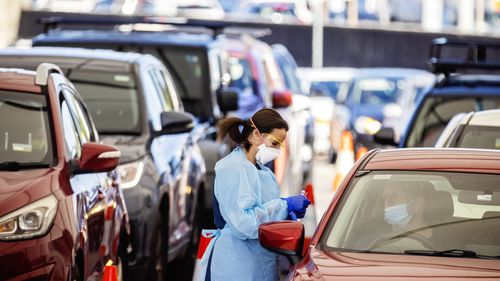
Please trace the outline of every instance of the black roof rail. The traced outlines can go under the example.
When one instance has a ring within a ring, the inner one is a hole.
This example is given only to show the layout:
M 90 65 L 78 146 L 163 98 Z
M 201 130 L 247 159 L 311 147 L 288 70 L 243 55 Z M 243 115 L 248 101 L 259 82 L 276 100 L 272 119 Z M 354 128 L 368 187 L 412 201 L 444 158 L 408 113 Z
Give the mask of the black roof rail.
M 488 70 L 500 70 L 500 44 L 496 44 L 491 42 L 487 42 L 442 38 L 437 38 L 432 41 L 430 49 L 430 54 L 428 64 L 432 72 L 437 73 L 442 73 L 446 75 L 457 72 L 459 70 L 477 69 Z M 494 50 L 496 55 L 492 58 Z
M 55 17 L 50 17 L 38 19 L 38 22 L 44 26 L 44 33 L 57 29 L 62 25 L 87 26 L 85 25 L 108 26 L 112 26 L 136 24 L 145 24 L 166 25 L 182 27 L 189 27 L 202 28 L 211 30 L 214 37 L 224 33 L 232 34 L 243 33 L 251 35 L 255 37 L 260 37 L 268 35 L 272 32 L 270 29 L 249 28 L 249 27 L 238 26 L 229 22 L 181 18 L 149 17 L 141 17 L 117 16 L 110 18 L 96 18 L 95 16 L 67 17 L 53 16 Z

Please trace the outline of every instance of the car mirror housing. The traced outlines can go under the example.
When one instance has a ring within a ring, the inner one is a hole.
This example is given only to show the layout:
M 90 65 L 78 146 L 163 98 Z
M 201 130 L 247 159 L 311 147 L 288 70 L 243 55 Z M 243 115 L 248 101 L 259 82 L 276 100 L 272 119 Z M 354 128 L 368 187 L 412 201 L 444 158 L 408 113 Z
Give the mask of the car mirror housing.
M 225 87 L 227 88 L 220 89 L 218 93 L 218 103 L 221 110 L 224 114 L 225 114 L 230 111 L 234 111 L 238 110 L 238 98 L 240 95 L 241 90 L 239 88 L 231 87 Z
M 174 134 L 187 133 L 191 131 L 194 127 L 194 118 L 191 114 L 184 112 L 176 112 L 171 111 L 167 112 L 162 112 L 160 116 L 162 128 L 158 135 Z
M 272 98 L 273 108 L 280 108 L 287 107 L 291 105 L 292 105 L 293 99 L 293 95 L 291 91 L 285 90 L 280 90 L 273 92 Z
M 383 145 L 387 145 L 396 146 L 399 144 L 394 140 L 395 136 L 394 129 L 389 127 L 382 127 L 378 132 L 373 135 L 373 140 L 378 143 Z
M 118 148 L 111 146 L 97 143 L 89 142 L 90 143 L 85 143 L 82 147 L 81 155 L 80 159 L 76 161 L 76 166 L 73 170 L 73 174 L 97 173 L 102 172 L 106 172 L 110 171 L 114 169 L 118 166 L 121 154 Z
M 259 239 L 262 246 L 267 249 L 276 253 L 284 255 L 289 259 L 292 264 L 297 263 L 302 258 L 302 254 L 304 242 L 304 226 L 301 222 L 287 221 L 281 221 L 277 222 L 273 222 L 261 224 L 259 227 Z

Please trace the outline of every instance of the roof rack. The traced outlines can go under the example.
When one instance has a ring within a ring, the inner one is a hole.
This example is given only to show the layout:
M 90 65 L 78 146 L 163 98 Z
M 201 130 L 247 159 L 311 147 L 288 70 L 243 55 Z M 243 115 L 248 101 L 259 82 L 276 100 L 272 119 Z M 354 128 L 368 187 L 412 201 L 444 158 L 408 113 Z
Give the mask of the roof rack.
M 53 73 L 58 73 L 62 75 L 64 73 L 63 72 L 57 65 L 49 63 L 42 63 L 37 67 L 36 71 L 35 84 L 39 86 L 46 86 L 48 83 L 48 79 L 50 74 Z
M 500 44 L 490 43 L 492 42 L 468 41 L 456 39 L 441 38 L 437 38 L 432 41 L 430 50 L 429 67 L 434 73 L 442 73 L 446 75 L 457 72 L 459 70 L 475 69 L 490 70 L 500 70 Z
M 229 34 L 233 34 L 243 33 L 251 35 L 255 37 L 261 37 L 271 34 L 271 29 L 254 28 L 238 26 L 228 22 L 204 20 L 181 18 L 151 17 L 132 17 L 120 16 L 109 18 L 96 18 L 95 16 L 69 17 L 54 16 L 39 19 L 36 21 L 44 26 L 44 33 L 48 33 L 52 30 L 58 29 L 61 25 L 85 26 L 94 25 L 102 27 L 103 26 L 118 26 L 129 25 L 131 31 L 135 30 L 134 25 L 141 26 L 137 31 L 145 31 L 144 25 L 164 25 L 182 27 L 201 28 L 211 30 L 214 37 L 224 33 Z M 154 28 L 155 31 L 162 31 L 162 29 Z M 163 29 L 166 31 L 169 29 Z

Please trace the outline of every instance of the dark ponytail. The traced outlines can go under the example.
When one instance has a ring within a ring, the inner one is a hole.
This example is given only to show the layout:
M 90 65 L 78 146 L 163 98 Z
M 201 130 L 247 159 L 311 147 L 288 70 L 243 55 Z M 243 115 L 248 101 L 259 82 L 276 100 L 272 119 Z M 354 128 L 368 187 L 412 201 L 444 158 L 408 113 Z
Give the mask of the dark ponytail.
M 248 141 L 248 138 L 255 128 L 253 127 L 253 123 L 261 133 L 269 133 L 274 129 L 285 129 L 287 132 L 289 128 L 287 122 L 283 119 L 279 113 L 272 109 L 261 109 L 254 114 L 251 118 L 251 120 L 243 120 L 237 117 L 228 117 L 218 122 L 218 140 L 228 143 L 231 149 L 238 145 L 242 145 L 246 150 L 250 150 L 251 145 Z

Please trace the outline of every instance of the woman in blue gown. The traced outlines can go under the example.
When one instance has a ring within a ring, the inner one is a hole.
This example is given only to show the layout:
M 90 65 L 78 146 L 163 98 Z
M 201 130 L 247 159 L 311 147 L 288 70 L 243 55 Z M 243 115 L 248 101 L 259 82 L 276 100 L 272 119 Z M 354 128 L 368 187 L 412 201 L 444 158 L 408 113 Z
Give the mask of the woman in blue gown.
M 280 199 L 278 184 L 272 171 L 264 165 L 277 157 L 286 137 L 288 129 L 288 124 L 277 112 L 271 109 L 263 109 L 255 113 L 248 121 L 233 117 L 226 118 L 219 123 L 219 138 L 226 141 L 234 150 L 218 162 L 215 167 L 214 204 L 214 216 L 218 230 L 211 233 L 212 240 L 204 255 L 202 263 L 206 266 L 206 273 L 201 280 L 223 280 L 274 281 L 279 279 L 277 255 L 268 251 L 261 246 L 258 239 L 258 231 L 259 225 L 266 222 L 283 220 L 290 217 L 296 219 L 304 216 L 306 208 L 310 203 L 304 195 L 298 195 Z

